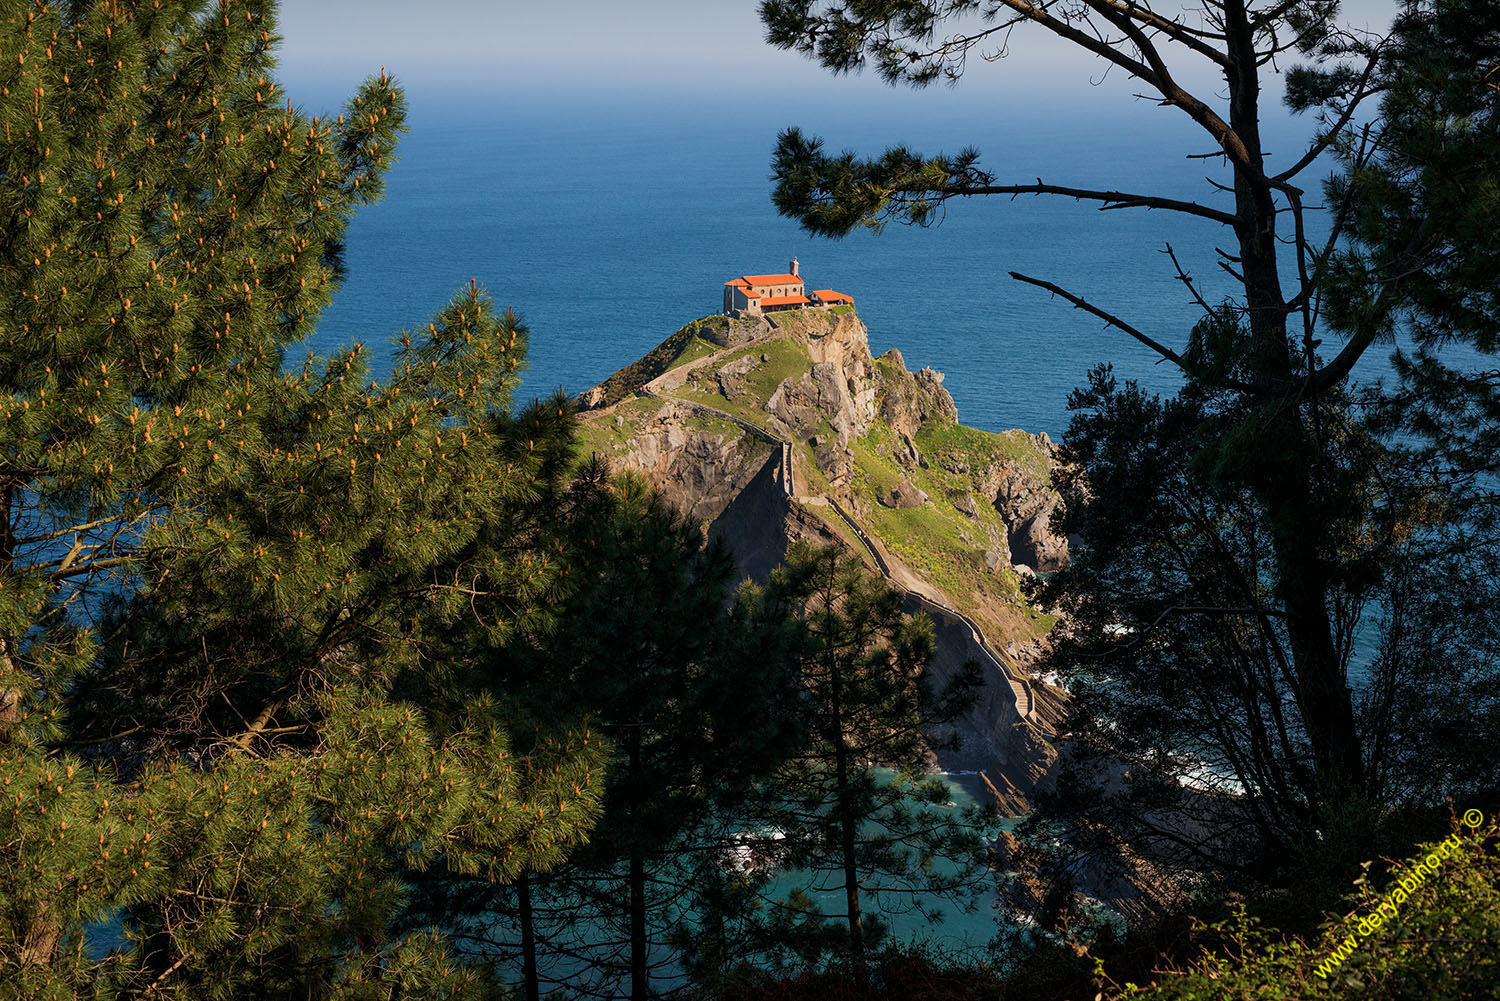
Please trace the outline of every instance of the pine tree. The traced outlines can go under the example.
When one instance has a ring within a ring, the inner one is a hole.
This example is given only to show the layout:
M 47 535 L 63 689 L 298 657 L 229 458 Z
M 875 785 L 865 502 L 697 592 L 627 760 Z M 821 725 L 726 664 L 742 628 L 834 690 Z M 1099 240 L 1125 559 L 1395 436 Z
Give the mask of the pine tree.
M 544 524 L 570 454 L 569 416 L 560 400 L 510 413 L 527 331 L 471 284 L 425 330 L 403 338 L 392 378 L 370 381 L 362 347 L 288 369 L 284 353 L 311 330 L 341 276 L 341 237 L 354 209 L 379 195 L 406 109 L 386 74 L 368 80 L 336 119 L 311 118 L 292 108 L 271 75 L 276 23 L 270 0 L 9 5 L 0 32 L 0 290 L 0 871 L 0 992 L 23 997 L 172 993 L 184 996 L 364 996 L 369 987 L 435 997 L 490 989 L 489 974 L 452 958 L 441 934 L 391 932 L 405 899 L 403 872 L 437 864 L 500 881 L 555 863 L 596 817 L 604 751 L 598 732 L 576 723 L 512 752 L 506 714 L 463 668 L 464 659 L 547 622 L 566 585 L 565 555 Z M 424 686 L 446 694 L 429 713 L 402 696 Z
M 805 728 L 802 747 L 766 786 L 765 821 L 785 836 L 777 845 L 783 870 L 809 873 L 816 884 L 826 881 L 843 895 L 843 911 L 833 916 L 844 931 L 832 951 L 849 959 L 858 973 L 881 929 L 871 899 L 893 909 L 929 906 L 933 897 L 947 896 L 966 903 L 985 881 L 983 814 L 944 806 L 949 794 L 941 781 L 929 776 L 929 751 L 943 747 L 941 731 L 971 705 L 981 680 L 972 662 L 940 691 L 931 691 L 925 670 L 935 651 L 931 619 L 902 613 L 903 597 L 841 550 L 793 546 L 769 587 L 770 600 L 786 602 L 803 624 L 800 683 L 793 709 Z M 782 903 L 783 918 L 798 926 L 792 938 L 826 937 L 822 916 L 803 892 Z M 891 769 L 895 775 L 885 778 L 876 769 Z
M 701 525 L 679 514 L 637 477 L 610 478 L 599 463 L 584 463 L 560 508 L 575 587 L 560 612 L 557 628 L 527 647 L 514 644 L 493 661 L 497 684 L 539 722 L 589 711 L 613 747 L 603 815 L 589 842 L 556 871 L 506 889 L 450 880 L 430 887 L 429 914 L 463 913 L 466 927 L 496 950 L 517 949 L 521 957 L 523 997 L 541 997 L 547 984 L 598 996 L 653 997 L 670 981 L 681 982 L 680 945 L 693 918 L 692 887 L 725 864 L 724 812 L 745 798 L 753 781 L 765 779 L 795 746 L 798 726 L 786 700 L 794 673 L 791 620 L 784 606 L 768 604 L 754 586 L 733 589 L 734 565 L 722 542 L 706 539 Z
M 1344 866 L 1367 856 L 1364 838 L 1397 809 L 1441 810 L 1444 798 L 1483 786 L 1494 772 L 1459 734 L 1489 732 L 1497 713 L 1492 615 L 1462 611 L 1494 603 L 1494 414 L 1499 215 L 1495 4 L 1482 0 L 1409 0 L 1387 38 L 1341 22 L 1337 0 L 1210 0 L 1190 17 L 1177 4 L 1008 0 L 764 0 L 759 7 L 772 44 L 804 52 L 835 73 L 873 66 L 888 82 L 919 86 L 964 75 L 969 54 L 1041 34 L 1094 56 L 1194 128 L 1221 167 L 1199 201 L 1172 191 L 1084 187 L 1023 172 L 1014 184 L 982 165 L 977 151 L 927 157 L 897 146 L 873 158 L 831 154 L 795 128 L 781 134 L 774 156 L 776 206 L 819 235 L 938 220 L 950 201 L 989 195 L 1066 197 L 1106 209 L 1167 211 L 1221 227 L 1224 240 L 1203 246 L 1237 282 L 1233 297 L 1213 303 L 1170 245 L 1165 259 L 1202 316 L 1192 330 L 1165 331 L 1044 276 L 1010 273 L 1091 316 L 1179 371 L 1185 388 L 1174 400 L 1156 401 L 1100 372 L 1075 399 L 1083 410 L 1067 436 L 1073 491 L 1064 530 L 1085 533 L 1072 565 L 1046 588 L 1071 631 L 1052 662 L 1078 696 L 1068 730 L 1113 763 L 1080 777 L 1096 797 L 1122 759 L 1133 779 L 1103 825 L 1073 812 L 1072 834 L 1115 833 L 1194 871 L 1307 882 L 1300 864 L 1342 845 Z M 1285 158 L 1263 132 L 1269 81 L 1284 68 L 1288 104 L 1317 120 Z M 1354 367 L 1395 339 L 1399 385 L 1358 385 Z M 1415 734 L 1441 744 L 1441 782 L 1432 782 Z M 1322 200 L 1312 192 L 1331 157 L 1338 169 Z M 1364 685 L 1349 669 L 1357 656 L 1372 666 Z

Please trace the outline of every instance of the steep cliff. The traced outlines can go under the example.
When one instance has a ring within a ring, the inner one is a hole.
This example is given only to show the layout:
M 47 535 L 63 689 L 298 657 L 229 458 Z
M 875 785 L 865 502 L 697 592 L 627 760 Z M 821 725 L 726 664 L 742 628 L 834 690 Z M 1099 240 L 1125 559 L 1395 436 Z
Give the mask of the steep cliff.
M 763 579 L 797 538 L 846 545 L 910 594 L 908 605 L 931 613 L 938 625 L 939 656 L 933 670 L 942 678 L 970 658 L 985 666 L 988 682 L 979 704 L 961 724 L 962 747 L 939 762 L 948 770 L 983 770 L 1009 812 L 1026 812 L 1032 792 L 1056 758 L 1046 737 L 1057 714 L 1058 694 L 1027 675 L 1026 663 L 1052 621 L 1027 603 L 1019 578 L 1061 566 L 1068 545 L 1049 530 L 1048 519 L 1060 500 L 1049 484 L 1055 449 L 1045 436 L 1016 431 L 994 434 L 962 426 L 941 375 L 927 368 L 911 373 L 897 350 L 872 358 L 866 328 L 850 308 L 782 313 L 746 321 L 712 316 L 687 325 L 646 357 L 579 397 L 583 443 L 619 469 L 637 470 L 681 510 L 702 519 L 729 544 L 745 574 Z

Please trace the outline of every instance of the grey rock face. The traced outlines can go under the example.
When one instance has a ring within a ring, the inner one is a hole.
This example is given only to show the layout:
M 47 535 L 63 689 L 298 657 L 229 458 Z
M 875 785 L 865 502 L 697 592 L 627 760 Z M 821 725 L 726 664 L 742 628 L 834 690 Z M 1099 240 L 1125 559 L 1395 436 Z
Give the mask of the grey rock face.
M 979 508 L 972 494 L 964 491 L 950 491 L 949 500 L 955 509 L 971 519 L 977 518 L 979 514 Z
M 1034 515 L 1013 528 L 1009 539 L 1013 553 L 1024 563 L 1037 572 L 1055 571 L 1066 565 L 1068 552 L 1068 539 L 1053 532 L 1050 527 L 1050 520 L 1061 499 L 1054 496 Z
M 915 373 L 907 372 L 901 353 L 894 349 L 881 356 L 880 378 L 878 412 L 879 418 L 899 434 L 913 439 L 923 423 L 936 417 L 945 417 L 951 420 L 957 420 L 957 410 L 951 396 L 941 385 L 942 376 L 929 368 Z M 917 461 L 914 453 L 911 461 Z
M 906 509 L 918 507 L 928 503 L 930 499 L 926 493 L 913 485 L 908 481 L 903 480 L 900 484 L 888 491 L 879 498 L 880 503 L 887 507 L 895 509 Z
M 1051 532 L 1050 521 L 1063 499 L 1045 482 L 1015 464 L 1000 461 L 985 473 L 982 486 L 1010 530 L 1008 543 L 1016 561 L 1038 572 L 1047 572 L 1059 569 L 1067 562 L 1068 540 Z M 1053 452 L 1052 443 L 1043 436 L 1034 436 L 1033 441 Z
M 717 370 L 715 378 L 720 391 L 727 400 L 733 400 L 744 392 L 745 376 L 759 365 L 764 356 L 759 360 L 753 355 L 747 354 Z

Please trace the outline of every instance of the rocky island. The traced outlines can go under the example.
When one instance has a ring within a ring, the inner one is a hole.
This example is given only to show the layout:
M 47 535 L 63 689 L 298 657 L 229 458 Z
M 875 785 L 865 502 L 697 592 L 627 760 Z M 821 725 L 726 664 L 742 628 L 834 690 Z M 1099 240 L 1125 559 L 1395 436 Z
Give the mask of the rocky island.
M 1028 671 L 1053 618 L 1027 602 L 1021 578 L 1056 569 L 1067 559 L 1067 541 L 1052 533 L 1048 519 L 1061 501 L 1049 482 L 1056 449 L 1046 436 L 1014 431 L 997 434 L 962 426 L 941 374 L 926 368 L 912 373 L 895 349 L 873 358 L 866 328 L 850 305 L 757 316 L 710 316 L 685 325 L 651 352 L 579 397 L 582 449 L 605 457 L 614 469 L 637 471 L 683 513 L 700 519 L 729 545 L 743 574 L 764 580 L 796 539 L 843 545 L 905 592 L 909 609 L 926 611 L 936 621 L 938 653 L 933 670 L 939 683 L 966 660 L 975 659 L 985 671 L 985 691 L 959 726 L 961 745 L 937 760 L 942 770 L 981 772 L 1005 813 L 1028 813 L 1031 795 L 1057 761 L 1051 739 L 1062 696 Z

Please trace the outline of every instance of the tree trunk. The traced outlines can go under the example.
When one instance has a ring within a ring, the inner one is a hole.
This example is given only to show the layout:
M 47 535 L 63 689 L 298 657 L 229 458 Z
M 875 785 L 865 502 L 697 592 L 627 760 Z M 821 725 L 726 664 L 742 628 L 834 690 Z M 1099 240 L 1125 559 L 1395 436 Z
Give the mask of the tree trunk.
M 830 636 L 829 659 L 831 698 L 830 703 L 835 761 L 835 775 L 840 838 L 840 854 L 843 871 L 850 956 L 857 976 L 862 980 L 865 948 L 856 861 L 856 822 L 850 802 L 849 750 L 845 738 L 842 708 L 841 673 L 836 652 L 833 648 Z
M 0 635 L 0 744 L 8 742 L 21 719 L 24 696 L 24 689 L 10 680 L 16 669 L 14 658 L 17 646 L 12 637 Z M 0 491 L 0 567 L 8 571 L 12 569 L 14 554 L 14 534 L 12 524 L 12 509 L 14 498 L 14 487 L 7 487 Z
M 539 1001 L 539 985 L 530 881 L 529 875 L 523 873 L 516 882 L 521 936 L 523 972 L 523 995 L 526 1001 Z
M 642 834 L 639 827 L 638 790 L 634 784 L 640 774 L 641 765 L 640 728 L 633 726 L 629 743 L 630 787 L 629 813 L 631 825 L 628 871 L 629 903 L 630 971 L 632 1001 L 647 1001 L 649 994 L 645 910 L 645 884 Z
M 865 949 L 855 850 L 856 844 L 856 825 L 847 808 L 842 808 L 843 815 L 840 819 L 840 848 L 842 859 L 849 932 L 850 952 L 857 969 L 862 969 Z M 838 758 L 838 779 L 841 789 L 845 786 L 846 753 L 841 743 Z
M 1327 610 L 1329 582 L 1322 555 L 1328 550 L 1328 527 L 1310 488 L 1319 478 L 1320 448 L 1297 394 L 1286 321 L 1290 311 L 1280 283 L 1274 187 L 1266 177 L 1259 128 L 1259 81 L 1253 34 L 1242 2 L 1233 0 L 1225 5 L 1230 66 L 1225 70 L 1230 96 L 1230 124 L 1249 154 L 1250 165 L 1235 165 L 1236 228 L 1245 292 L 1254 368 L 1263 385 L 1259 435 L 1263 451 L 1250 483 L 1269 514 L 1269 527 L 1277 563 L 1278 590 L 1286 616 L 1286 627 L 1296 674 L 1298 706 L 1315 759 L 1316 795 L 1321 802 L 1342 800 L 1362 787 L 1362 765 L 1350 698 L 1336 651 L 1332 623 Z
M 48 920 L 49 902 L 44 900 L 37 903 L 28 915 L 18 957 L 21 966 L 45 967 L 52 963 L 62 934 L 62 928 L 57 922 Z
M 7 679 L 0 682 L 0 744 L 8 742 L 22 717 L 22 707 L 24 700 L 24 691 L 19 685 L 10 683 L 9 678 L 16 671 L 14 659 L 11 652 L 15 646 L 9 637 L 0 636 L 0 678 Z

